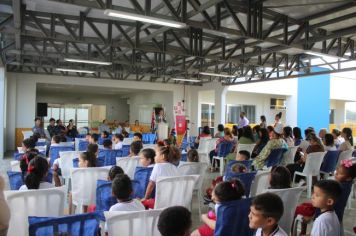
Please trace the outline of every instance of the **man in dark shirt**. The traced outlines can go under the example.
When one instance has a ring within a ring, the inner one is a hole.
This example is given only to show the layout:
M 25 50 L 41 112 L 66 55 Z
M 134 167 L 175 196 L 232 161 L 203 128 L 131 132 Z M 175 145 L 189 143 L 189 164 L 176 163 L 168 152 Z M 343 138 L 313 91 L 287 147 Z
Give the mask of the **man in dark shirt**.
M 62 122 L 59 118 L 56 122 L 57 125 L 55 127 L 55 134 L 57 135 L 61 135 L 66 134 L 66 127 L 62 125 L 64 124 Z
M 47 127 L 48 132 L 49 132 L 51 138 L 56 134 L 55 121 L 54 117 L 53 119 L 52 117 L 49 121 L 50 123 Z

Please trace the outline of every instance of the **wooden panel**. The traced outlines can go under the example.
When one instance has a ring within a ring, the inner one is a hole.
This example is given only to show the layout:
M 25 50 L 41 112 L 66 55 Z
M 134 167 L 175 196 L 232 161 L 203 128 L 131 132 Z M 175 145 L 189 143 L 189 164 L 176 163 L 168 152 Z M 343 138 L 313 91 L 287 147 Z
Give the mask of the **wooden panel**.
M 23 136 L 22 131 L 30 131 L 33 129 L 31 128 L 16 128 L 15 131 L 15 142 L 16 146 L 14 148 L 16 151 L 17 149 L 15 148 L 20 147 L 22 146 Z

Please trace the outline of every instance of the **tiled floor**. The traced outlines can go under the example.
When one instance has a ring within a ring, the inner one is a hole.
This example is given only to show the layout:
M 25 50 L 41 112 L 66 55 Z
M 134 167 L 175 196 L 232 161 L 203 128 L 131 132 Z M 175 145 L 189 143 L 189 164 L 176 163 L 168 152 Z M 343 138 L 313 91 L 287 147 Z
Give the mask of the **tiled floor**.
M 356 200 L 352 198 L 352 204 L 351 204 L 353 209 L 346 209 L 345 211 L 344 218 L 344 222 L 345 236 L 354 235 L 356 235 L 347 232 L 351 232 L 353 227 L 356 226 Z M 193 197 L 193 202 L 192 206 L 193 206 L 192 212 L 193 224 L 193 229 L 195 229 L 199 226 L 201 225 L 199 213 L 198 208 L 198 204 L 197 197 L 195 194 Z M 12 160 L 12 156 L 11 153 L 7 153 L 7 158 L 3 159 L 0 159 L 0 174 L 5 177 L 6 184 L 7 182 L 8 184 L 8 179 L 6 173 L 7 170 L 10 170 L 10 161 Z M 213 179 L 219 174 L 217 173 L 213 173 L 207 172 L 206 177 L 203 184 L 203 189 L 210 185 L 212 179 Z M 300 202 L 304 202 L 307 200 L 306 197 L 306 193 L 304 192 L 301 197 Z M 201 207 L 201 209 L 203 213 L 207 212 L 208 208 L 204 205 L 202 203 Z M 308 228 L 310 230 L 311 228 L 311 224 Z M 7 183 L 7 187 L 8 189 L 8 185 Z

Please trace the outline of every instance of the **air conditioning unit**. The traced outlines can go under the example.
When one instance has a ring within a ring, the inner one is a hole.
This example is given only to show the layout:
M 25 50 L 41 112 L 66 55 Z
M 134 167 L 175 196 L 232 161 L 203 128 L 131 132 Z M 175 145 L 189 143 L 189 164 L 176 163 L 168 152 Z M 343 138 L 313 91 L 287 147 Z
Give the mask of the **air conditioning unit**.
M 270 109 L 279 110 L 286 110 L 286 101 L 285 99 L 271 98 L 270 103 Z

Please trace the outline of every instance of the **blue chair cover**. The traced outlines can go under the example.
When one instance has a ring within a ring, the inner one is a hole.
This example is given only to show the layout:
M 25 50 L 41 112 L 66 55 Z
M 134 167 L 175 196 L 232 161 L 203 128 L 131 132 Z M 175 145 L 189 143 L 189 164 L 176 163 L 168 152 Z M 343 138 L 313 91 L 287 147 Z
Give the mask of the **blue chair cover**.
M 187 161 L 187 153 L 182 153 L 181 156 L 181 161 L 187 162 L 185 161 Z
M 230 172 L 229 174 L 225 176 L 225 180 L 230 180 L 236 178 L 238 178 L 243 184 L 245 189 L 245 193 L 246 197 L 248 197 L 250 193 L 250 189 L 253 181 L 257 172 L 238 173 L 234 173 Z
M 80 140 L 79 143 L 79 151 L 86 151 L 87 147 L 89 143 L 88 141 L 84 140 Z
M 79 158 L 75 158 L 71 161 L 73 161 L 73 166 L 74 168 L 78 168 L 79 166 Z
M 64 151 L 74 151 L 74 147 L 68 146 L 51 146 L 50 149 L 50 166 L 52 166 L 54 161 L 58 158 L 59 158 L 59 152 Z
M 129 138 L 133 138 L 134 137 L 134 133 L 129 133 L 128 139 Z
M 253 160 L 249 160 L 241 161 L 232 160 L 227 163 L 225 172 L 225 176 L 231 172 L 232 172 L 231 169 L 234 164 L 240 164 L 246 166 L 247 170 L 249 171 L 251 168 Z
M 77 133 L 76 138 L 85 138 L 86 136 L 86 134 L 78 134 Z
M 224 142 L 219 143 L 217 149 L 218 150 L 217 155 L 219 157 L 226 157 L 232 150 L 234 143 L 232 142 L 226 141 L 222 141 Z
M 19 153 L 17 152 L 13 154 L 14 160 L 18 160 L 19 161 L 24 154 L 25 153 Z
M 181 150 L 187 150 L 188 146 L 188 142 L 186 137 L 186 135 L 183 139 L 181 144 L 180 147 Z
M 214 236 L 224 236 L 228 235 L 245 236 L 253 236 L 255 231 L 249 228 L 249 220 L 248 216 L 250 211 L 251 202 L 251 198 L 244 199 L 233 201 L 225 202 L 221 204 L 217 211 L 217 218 L 216 225 L 214 233 Z
M 140 198 L 144 198 L 144 197 L 148 183 L 149 183 L 149 178 L 150 178 L 153 167 L 136 167 L 134 178 L 135 181 L 138 181 L 138 185 L 134 192 L 135 197 Z
M 103 138 L 99 137 L 98 141 L 98 145 L 103 145 L 104 140 L 111 140 L 111 138 L 107 137 L 109 138 Z
M 123 145 L 121 150 L 122 152 L 122 157 L 126 157 L 129 156 L 130 150 L 130 145 Z
M 284 153 L 286 149 L 280 148 L 275 148 L 277 149 L 272 149 L 272 150 L 266 160 L 266 166 L 269 167 L 279 165 L 283 157 L 283 153 Z
M 117 203 L 117 199 L 113 196 L 112 195 L 112 183 L 111 181 L 101 180 L 97 180 L 96 195 L 96 211 L 99 215 L 101 220 L 105 222 L 105 218 L 103 212 L 105 211 L 109 211 L 110 207 L 116 204 Z
M 71 137 L 67 136 L 65 136 L 67 141 L 67 142 L 71 142 L 75 141 L 75 139 Z
M 189 139 L 189 144 L 190 148 L 194 148 L 193 149 L 195 148 L 194 144 L 195 145 L 196 136 L 190 136 Z
M 116 165 L 116 157 L 122 157 L 122 150 L 114 150 L 100 149 L 98 155 L 98 159 L 100 159 L 104 160 L 104 166 Z
M 96 158 L 96 167 L 101 167 L 105 166 L 105 156 L 99 156 L 101 157 L 98 156 L 97 160 Z
M 339 156 L 340 152 L 341 151 L 328 151 L 325 155 L 323 161 L 323 162 L 321 166 L 320 171 L 327 173 L 332 173 L 335 171 Z
M 143 144 L 154 144 L 156 139 L 156 134 L 148 133 L 143 133 L 142 136 L 142 140 Z
M 44 146 L 48 144 L 45 142 L 36 142 L 36 146 Z
M 59 217 L 28 217 L 29 225 L 29 236 L 51 236 L 60 235 L 83 236 L 81 235 L 90 236 L 97 236 L 99 232 L 99 228 L 100 220 L 98 214 L 94 213 L 90 213 L 86 214 L 82 214 L 74 215 Z
M 140 198 L 137 193 L 139 193 L 141 189 L 140 182 L 136 180 L 132 180 L 131 183 L 132 181 L 132 185 L 133 191 L 131 195 L 132 198 Z
M 356 149 L 354 152 L 353 150 L 352 157 L 356 157 Z
M 10 189 L 13 190 L 19 190 L 20 187 L 25 184 L 22 177 L 22 172 L 12 171 L 7 171 L 7 173 L 9 180 Z M 52 183 L 53 178 L 53 174 L 52 171 L 49 171 L 47 176 L 46 178 L 46 182 Z

